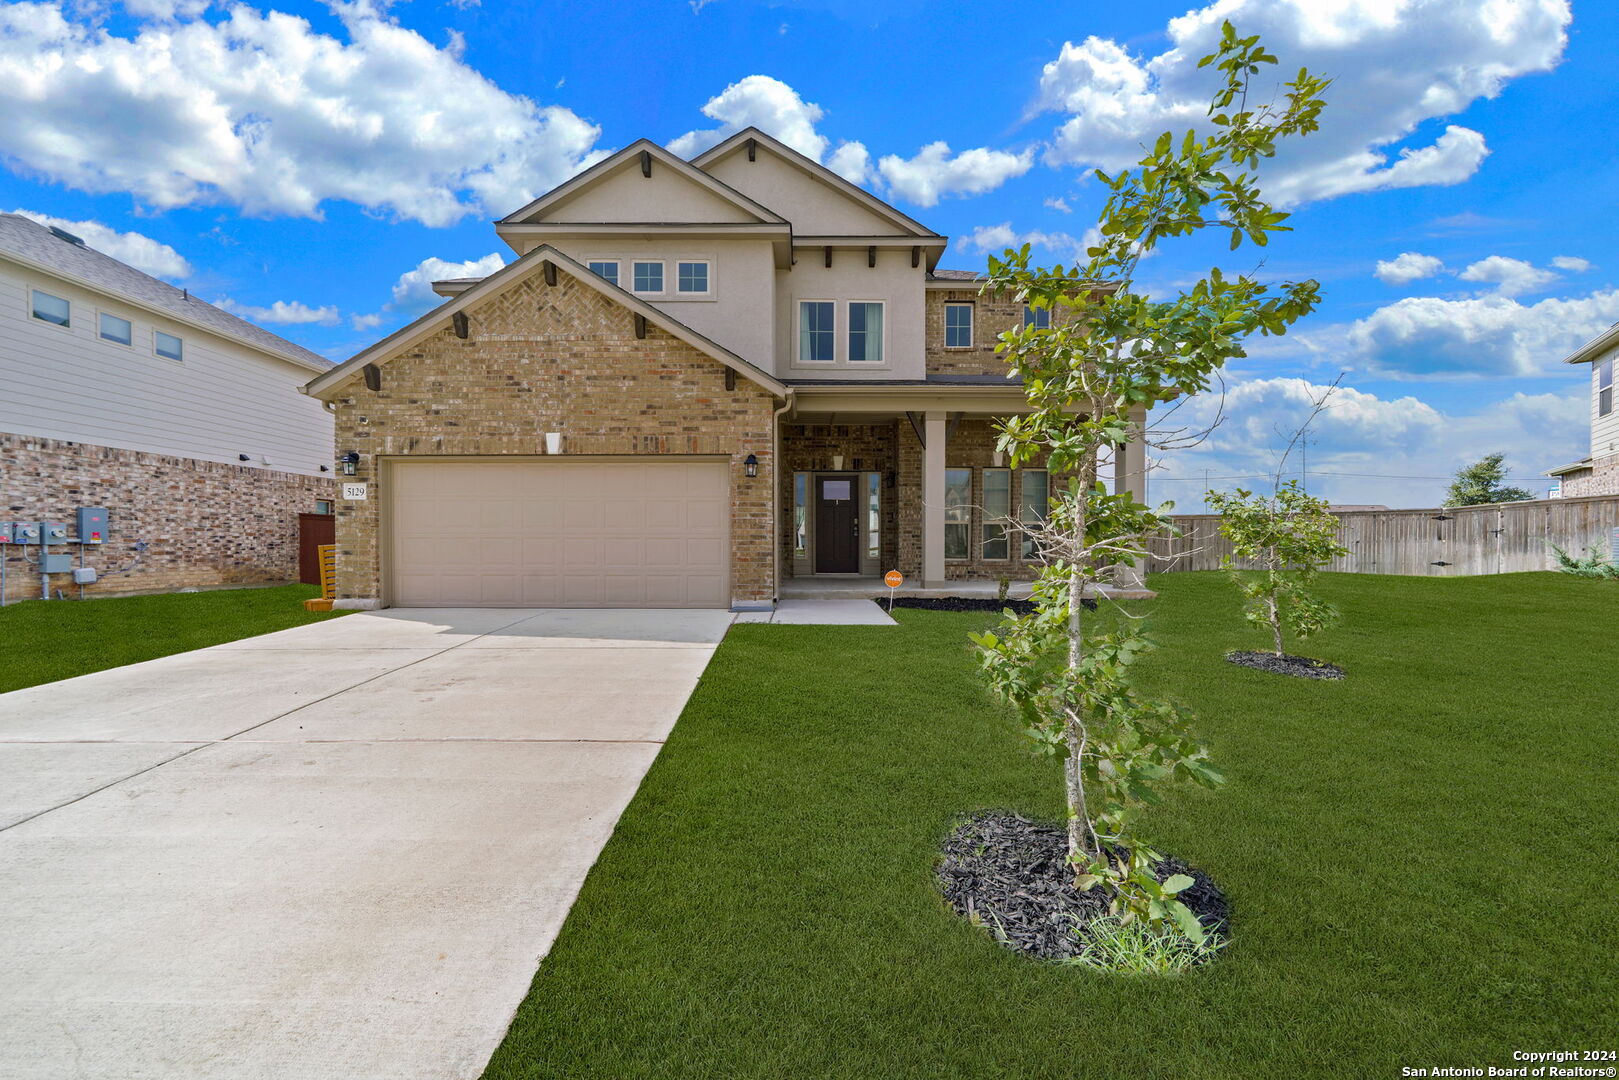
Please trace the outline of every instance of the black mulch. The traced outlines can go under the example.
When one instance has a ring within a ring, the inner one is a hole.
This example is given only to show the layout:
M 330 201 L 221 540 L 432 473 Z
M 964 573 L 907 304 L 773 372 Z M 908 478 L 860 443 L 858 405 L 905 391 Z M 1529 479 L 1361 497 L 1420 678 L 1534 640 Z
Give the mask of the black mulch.
M 1107 899 L 1101 887 L 1083 892 L 1075 890 L 1064 831 L 1008 812 L 982 812 L 968 819 L 945 841 L 939 875 L 945 899 L 957 913 L 980 923 L 1005 946 L 1044 959 L 1059 960 L 1075 956 L 1079 946 L 1074 919 L 1084 922 L 1106 913 Z M 1225 936 L 1230 912 L 1222 891 L 1202 872 L 1167 856 L 1157 867 L 1159 881 L 1179 872 L 1193 877 L 1195 883 L 1179 896 L 1209 930 Z
M 1034 604 L 1031 600 L 948 597 L 944 598 L 910 597 L 894 597 L 892 607 L 959 612 L 991 611 L 998 613 L 1008 608 L 1018 615 L 1030 614 L 1034 609 Z M 1082 599 L 1081 603 L 1088 610 L 1097 610 L 1097 601 L 1090 599 Z M 889 601 L 887 596 L 873 598 L 880 604 L 886 607 Z
M 1274 673 L 1303 678 L 1333 680 L 1345 678 L 1345 672 L 1335 665 L 1319 660 L 1287 654 L 1278 655 L 1270 652 L 1235 651 L 1227 654 L 1226 659 L 1231 663 Z

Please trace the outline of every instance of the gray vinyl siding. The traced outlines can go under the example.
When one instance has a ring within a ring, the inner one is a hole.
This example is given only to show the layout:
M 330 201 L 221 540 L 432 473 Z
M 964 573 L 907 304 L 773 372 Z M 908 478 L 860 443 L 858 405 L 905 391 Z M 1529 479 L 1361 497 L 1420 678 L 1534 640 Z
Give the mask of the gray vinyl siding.
M 1590 402 L 1592 425 L 1592 456 L 1598 458 L 1610 456 L 1619 452 L 1619 370 L 1615 371 L 1615 409 L 1606 416 L 1599 416 L 1598 369 L 1604 359 L 1615 359 L 1615 369 L 1619 369 L 1619 350 L 1607 354 L 1590 365 Z

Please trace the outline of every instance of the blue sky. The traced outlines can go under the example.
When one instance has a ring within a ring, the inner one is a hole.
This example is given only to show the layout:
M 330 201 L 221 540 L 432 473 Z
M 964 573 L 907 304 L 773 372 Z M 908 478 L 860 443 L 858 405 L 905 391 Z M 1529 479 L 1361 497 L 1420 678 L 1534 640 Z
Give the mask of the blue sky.
M 1144 279 L 1169 291 L 1210 266 L 1322 281 L 1326 303 L 1294 336 L 1264 344 L 1229 369 L 1226 394 L 1192 401 L 1164 424 L 1224 422 L 1202 446 L 1163 457 L 1155 491 L 1196 510 L 1205 477 L 1218 487 L 1264 473 L 1317 389 L 1343 371 L 1345 388 L 1311 430 L 1310 488 L 1340 502 L 1430 504 L 1458 464 L 1498 449 L 1521 478 L 1586 454 L 1585 373 L 1559 363 L 1574 346 L 1619 318 L 1619 258 L 1612 250 L 1615 5 L 1549 0 L 1223 0 L 1207 6 L 1020 4 L 1016 20 L 993 4 L 683 0 L 595 5 L 450 2 L 217 5 L 198 0 L 86 0 L 78 4 L 0 4 L 0 205 L 65 222 L 92 243 L 339 360 L 430 307 L 427 279 L 492 269 L 504 250 L 488 223 L 613 149 L 644 135 L 692 153 L 745 123 L 758 123 L 954 239 L 942 265 L 971 269 L 1002 244 L 1030 239 L 1048 261 L 1071 261 L 1098 206 L 1090 169 L 1128 161 L 1135 145 L 1195 120 L 1208 86 L 1192 65 L 1224 17 L 1263 35 L 1287 71 L 1304 63 L 1335 78 L 1322 130 L 1265 171 L 1265 184 L 1293 208 L 1296 232 L 1275 241 L 1262 266 L 1199 241 L 1171 247 L 1145 264 Z

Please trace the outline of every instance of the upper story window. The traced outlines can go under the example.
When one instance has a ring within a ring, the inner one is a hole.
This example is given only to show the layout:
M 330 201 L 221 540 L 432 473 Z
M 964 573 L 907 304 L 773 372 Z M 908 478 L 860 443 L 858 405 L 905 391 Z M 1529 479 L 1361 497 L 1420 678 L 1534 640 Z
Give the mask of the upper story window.
M 1025 304 L 1023 310 L 1023 324 L 1025 328 L 1032 327 L 1039 329 L 1048 329 L 1051 324 L 1051 312 L 1049 308 L 1036 308 Z
M 830 301 L 801 301 L 799 325 L 799 362 L 804 363 L 834 363 L 835 333 L 834 327 L 835 305 Z
M 98 328 L 99 338 L 126 346 L 132 345 L 132 325 L 130 321 L 105 312 L 99 314 Z
M 974 305 L 970 303 L 947 303 L 944 310 L 945 316 L 945 339 L 944 344 L 946 348 L 970 348 L 973 343 L 973 325 Z
M 70 326 L 70 312 L 71 306 L 69 300 L 36 290 L 32 290 L 32 313 L 34 318 L 64 327 Z
M 680 261 L 677 265 L 677 292 L 683 294 L 707 294 L 710 290 L 710 270 L 709 263 L 705 261 Z
M 664 289 L 664 264 L 660 261 L 638 261 L 633 264 L 633 291 L 640 293 L 662 293 Z
M 160 331 L 154 331 L 154 349 L 157 356 L 179 361 L 183 359 L 183 343 L 180 337 Z
M 1613 411 L 1614 386 L 1613 388 L 1614 359 L 1611 357 L 1598 365 L 1597 370 L 1598 400 L 1598 414 L 1604 417 Z
M 595 260 L 588 263 L 588 267 L 590 271 L 615 285 L 619 285 L 619 262 L 615 260 Z
M 881 363 L 884 358 L 884 305 L 880 302 L 850 302 L 849 307 L 848 338 L 848 358 L 851 363 Z

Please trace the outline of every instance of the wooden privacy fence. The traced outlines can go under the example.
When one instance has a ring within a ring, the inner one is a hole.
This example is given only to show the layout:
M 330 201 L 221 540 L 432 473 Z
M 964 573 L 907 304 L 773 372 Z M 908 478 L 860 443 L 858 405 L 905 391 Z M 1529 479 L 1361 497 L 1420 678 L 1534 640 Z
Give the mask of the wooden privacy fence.
M 1332 571 L 1405 575 L 1460 576 L 1556 569 L 1552 543 L 1576 555 L 1597 544 L 1607 554 L 1619 523 L 1619 495 L 1527 501 L 1455 508 L 1336 512 L 1340 522 L 1339 540 L 1350 552 L 1325 568 Z M 1153 556 L 1146 568 L 1151 572 L 1219 569 L 1231 546 L 1219 533 L 1219 515 L 1176 515 L 1182 536 L 1157 538 L 1152 544 Z

